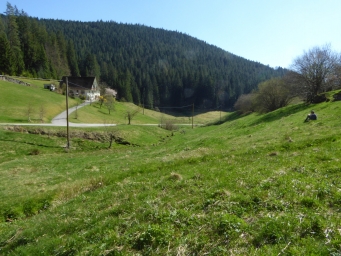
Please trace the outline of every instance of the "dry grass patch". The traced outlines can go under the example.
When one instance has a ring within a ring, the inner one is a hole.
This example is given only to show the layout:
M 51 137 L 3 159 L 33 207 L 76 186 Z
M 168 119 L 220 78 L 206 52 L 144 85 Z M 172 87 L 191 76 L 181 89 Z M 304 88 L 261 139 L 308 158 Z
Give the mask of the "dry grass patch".
M 169 177 L 170 181 L 171 180 L 179 181 L 183 179 L 181 174 L 176 173 L 172 172 Z

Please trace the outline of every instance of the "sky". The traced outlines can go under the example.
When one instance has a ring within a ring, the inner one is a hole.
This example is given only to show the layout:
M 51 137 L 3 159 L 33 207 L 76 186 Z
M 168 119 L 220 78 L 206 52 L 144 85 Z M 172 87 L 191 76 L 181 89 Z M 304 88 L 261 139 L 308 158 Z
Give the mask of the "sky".
M 341 17 L 340 13 L 341 7 L 341 0 L 57 0 L 0 0 L 0 13 L 5 12 L 7 2 L 33 17 L 80 21 L 114 21 L 120 23 L 137 24 L 184 33 L 246 59 L 274 67 L 290 68 L 295 58 L 299 57 L 314 47 L 329 44 L 333 51 L 341 53 Z

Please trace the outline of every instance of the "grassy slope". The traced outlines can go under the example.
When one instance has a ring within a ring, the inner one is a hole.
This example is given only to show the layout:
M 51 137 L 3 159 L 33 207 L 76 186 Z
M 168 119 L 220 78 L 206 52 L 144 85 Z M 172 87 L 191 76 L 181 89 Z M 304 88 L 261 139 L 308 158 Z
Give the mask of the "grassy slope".
M 187 128 L 171 133 L 156 127 L 134 126 L 119 126 L 112 129 L 130 142 L 139 146 L 128 146 L 116 145 L 110 150 L 106 149 L 108 144 L 77 138 L 75 133 L 82 134 L 83 130 L 72 130 L 75 134 L 72 141 L 73 149 L 67 154 L 60 146 L 66 143 L 64 138 L 0 131 L 0 141 L 8 149 L 0 154 L 0 189 L 3 199 L 0 204 L 2 220 L 0 224 L 0 253 L 17 255 L 27 254 L 70 255 L 74 254 L 115 255 L 140 254 L 163 255 L 203 255 L 207 253 L 214 255 L 277 255 L 281 253 L 291 255 L 328 255 L 340 253 L 341 239 L 340 231 L 341 185 L 340 177 L 341 141 L 339 130 L 341 102 L 329 102 L 313 106 L 295 105 L 264 115 L 253 114 L 241 118 L 231 113 L 224 124 L 193 129 Z M 318 121 L 302 123 L 312 106 L 318 115 Z M 101 131 L 92 128 L 92 133 Z M 38 155 L 31 154 L 38 150 Z
M 107 108 L 103 105 L 102 107 L 97 103 L 84 107 L 79 110 L 77 114 L 77 119 L 75 112 L 70 115 L 70 121 L 76 123 L 101 123 L 108 122 L 119 124 L 127 124 L 128 122 L 126 115 L 127 111 L 133 111 L 137 110 L 138 112 L 131 122 L 133 124 L 158 124 L 163 123 L 167 121 L 177 124 L 192 124 L 191 117 L 181 116 L 176 117 L 171 115 L 150 110 L 139 107 L 131 103 L 126 103 L 116 102 L 113 109 L 110 114 Z M 220 120 L 220 114 L 222 117 L 226 116 L 226 112 L 214 111 L 200 114 L 196 113 L 194 117 L 194 124 L 205 124 L 219 120 Z
M 44 122 L 50 122 L 52 118 L 65 110 L 65 96 L 48 91 L 50 90 L 43 89 L 43 84 L 48 82 L 34 80 L 20 79 L 31 84 L 31 86 L 25 86 L 12 83 L 5 81 L 0 81 L 0 88 L 1 92 L 0 97 L 0 122 L 10 122 L 27 123 L 28 119 L 27 111 L 30 104 L 32 106 L 33 112 L 31 116 L 31 121 L 39 123 L 40 121 L 40 110 L 43 105 L 44 111 Z M 69 106 L 75 105 L 77 101 L 70 99 Z
M 45 84 L 51 81 L 44 81 L 19 78 L 20 80 L 31 84 L 31 86 L 24 86 L 4 81 L 0 81 L 0 89 L 2 93 L 0 95 L 0 122 L 28 123 L 28 113 L 27 115 L 28 106 L 31 105 L 33 110 L 31 117 L 32 122 L 40 123 L 40 112 L 42 105 L 44 109 L 44 122 L 49 122 L 58 114 L 65 110 L 65 96 L 55 93 L 50 92 L 49 90 L 43 89 Z M 76 112 L 70 114 L 70 122 L 79 123 L 106 123 L 127 124 L 127 120 L 125 116 L 128 111 L 133 111 L 137 110 L 140 112 L 132 119 L 132 124 L 158 124 L 167 120 L 176 123 L 189 124 L 193 121 L 188 117 L 176 117 L 169 115 L 146 109 L 139 108 L 135 105 L 131 103 L 124 103 L 116 102 L 114 110 L 109 114 L 107 109 L 104 105 L 100 108 L 98 103 L 94 103 L 90 106 L 83 107 L 77 111 L 77 119 Z M 194 120 L 195 124 L 203 124 L 219 120 L 220 116 L 225 117 L 227 112 L 220 112 L 217 111 L 200 114 L 195 114 Z M 76 106 L 77 102 L 73 99 L 69 98 L 69 106 Z

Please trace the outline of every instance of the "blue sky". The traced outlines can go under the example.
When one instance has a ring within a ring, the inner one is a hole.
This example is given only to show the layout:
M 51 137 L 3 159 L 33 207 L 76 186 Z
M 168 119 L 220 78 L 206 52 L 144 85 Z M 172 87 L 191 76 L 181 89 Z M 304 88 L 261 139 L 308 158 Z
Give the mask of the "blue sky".
M 341 0 L 90 0 L 0 0 L 0 11 L 5 12 L 7 1 L 23 10 L 33 17 L 85 21 L 110 20 L 118 22 L 134 24 L 141 24 L 153 27 L 182 32 L 237 55 L 273 67 L 289 67 L 294 59 L 313 47 L 329 44 L 334 51 L 341 52 L 341 17 L 340 13 L 341 7 Z

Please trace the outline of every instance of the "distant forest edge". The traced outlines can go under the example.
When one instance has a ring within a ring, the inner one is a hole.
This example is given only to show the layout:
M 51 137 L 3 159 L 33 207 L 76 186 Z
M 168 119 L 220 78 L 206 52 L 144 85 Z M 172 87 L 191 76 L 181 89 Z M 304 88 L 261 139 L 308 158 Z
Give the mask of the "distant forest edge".
M 240 95 L 250 93 L 259 83 L 274 77 L 281 77 L 288 71 L 280 67 L 275 69 L 254 61 L 250 61 L 190 36 L 182 33 L 153 28 L 142 25 L 123 24 L 112 21 L 83 22 L 33 18 L 28 16 L 24 11 L 19 11 L 17 7 L 7 3 L 6 15 L 1 15 L 0 24 L 0 73 L 11 75 L 21 75 L 32 77 L 59 79 L 66 75 L 77 76 L 96 76 L 100 84 L 117 90 L 119 100 L 142 104 L 151 109 L 162 107 L 178 107 L 194 104 L 196 108 L 206 110 L 232 108 L 234 104 Z

